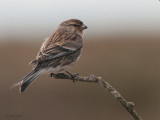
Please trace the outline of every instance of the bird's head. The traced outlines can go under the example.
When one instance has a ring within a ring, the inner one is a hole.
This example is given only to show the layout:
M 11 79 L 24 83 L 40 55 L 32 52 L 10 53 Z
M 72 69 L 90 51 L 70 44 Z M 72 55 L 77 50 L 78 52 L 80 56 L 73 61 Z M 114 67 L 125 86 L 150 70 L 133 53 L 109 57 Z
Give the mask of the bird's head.
M 60 28 L 62 28 L 69 32 L 73 32 L 79 34 L 81 37 L 83 34 L 83 30 L 89 28 L 87 26 L 83 24 L 83 22 L 77 19 L 69 19 L 71 20 L 67 20 L 63 22 L 60 24 Z

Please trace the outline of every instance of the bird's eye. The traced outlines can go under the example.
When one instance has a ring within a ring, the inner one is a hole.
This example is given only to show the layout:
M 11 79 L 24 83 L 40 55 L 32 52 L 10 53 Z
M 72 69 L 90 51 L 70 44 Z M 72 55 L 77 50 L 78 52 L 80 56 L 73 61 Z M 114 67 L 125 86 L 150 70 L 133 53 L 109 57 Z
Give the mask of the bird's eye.
M 71 26 L 78 27 L 79 27 L 79 25 L 74 24 Z

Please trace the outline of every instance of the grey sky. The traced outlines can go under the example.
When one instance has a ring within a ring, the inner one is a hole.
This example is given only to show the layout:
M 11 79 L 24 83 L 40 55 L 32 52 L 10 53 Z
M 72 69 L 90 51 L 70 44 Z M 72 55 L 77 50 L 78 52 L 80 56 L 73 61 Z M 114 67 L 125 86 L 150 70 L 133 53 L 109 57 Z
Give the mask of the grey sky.
M 1 15 L 0 24 L 0 34 L 1 38 L 9 35 L 24 34 L 22 33 L 30 34 L 34 31 L 44 32 L 44 28 L 47 35 L 52 33 L 59 23 L 67 19 L 73 18 L 77 18 L 82 20 L 89 28 L 88 35 L 93 33 L 98 32 L 98 34 L 126 34 L 126 31 L 128 34 L 137 33 L 142 33 L 146 32 L 157 33 L 160 31 L 160 1 L 156 0 L 0 0 L 0 17 Z

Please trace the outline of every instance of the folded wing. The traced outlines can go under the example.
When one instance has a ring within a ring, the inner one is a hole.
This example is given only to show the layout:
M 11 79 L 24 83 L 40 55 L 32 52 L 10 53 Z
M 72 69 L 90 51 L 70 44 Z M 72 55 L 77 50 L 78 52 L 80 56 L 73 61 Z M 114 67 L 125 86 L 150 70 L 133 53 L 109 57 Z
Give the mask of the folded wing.
M 39 62 L 52 59 L 68 55 L 73 53 L 81 49 L 83 46 L 82 38 L 79 36 L 75 34 L 73 34 L 68 37 L 66 37 L 67 35 L 65 36 L 57 37 L 57 35 L 55 36 L 53 36 L 47 40 L 43 43 L 41 48 L 36 58 L 36 60 L 32 61 L 31 64 L 35 64 Z

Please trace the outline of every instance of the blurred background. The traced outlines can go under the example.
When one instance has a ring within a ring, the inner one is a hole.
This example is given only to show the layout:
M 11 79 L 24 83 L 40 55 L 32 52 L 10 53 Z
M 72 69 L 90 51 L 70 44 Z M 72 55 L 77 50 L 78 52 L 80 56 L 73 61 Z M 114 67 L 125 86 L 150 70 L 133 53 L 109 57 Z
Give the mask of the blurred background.
M 10 90 L 9 87 L 32 69 L 33 68 L 27 64 L 36 57 L 44 38 L 51 35 L 62 21 L 72 18 L 76 18 L 82 20 L 89 28 L 85 31 L 84 40 L 85 44 L 81 58 L 70 70 L 70 72 L 78 72 L 80 75 L 87 76 L 92 73 L 98 76 L 101 76 L 120 92 L 126 100 L 134 102 L 136 110 L 144 120 L 160 120 L 160 93 L 159 95 L 160 87 L 160 53 L 159 55 L 160 47 L 160 2 L 157 0 L 136 0 L 132 1 L 122 0 L 67 0 L 69 1 L 61 0 L 0 0 L 0 82 L 1 80 L 0 89 L 0 120 L 45 120 L 51 120 L 99 120 L 133 120 L 129 114 L 114 98 L 108 91 L 96 84 L 90 83 L 83 83 L 77 82 L 73 85 L 72 81 L 64 80 L 58 80 L 51 78 L 46 74 L 39 77 L 36 81 L 32 83 L 24 93 L 20 94 L 17 88 Z

